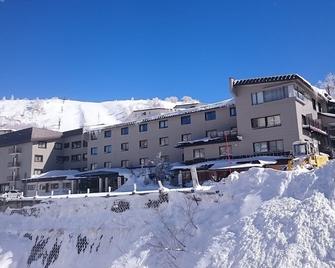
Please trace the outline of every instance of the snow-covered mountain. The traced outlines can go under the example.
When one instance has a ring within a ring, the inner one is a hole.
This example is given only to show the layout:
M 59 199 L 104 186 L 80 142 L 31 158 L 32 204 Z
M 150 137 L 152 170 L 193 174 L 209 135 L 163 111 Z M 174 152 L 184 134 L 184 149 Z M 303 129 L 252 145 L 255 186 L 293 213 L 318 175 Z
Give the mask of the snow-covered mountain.
M 210 183 L 211 188 L 219 193 L 210 195 L 196 193 L 187 195 L 174 192 L 168 194 L 168 198 L 159 198 L 157 194 L 124 196 L 124 197 L 69 199 L 47 201 L 33 207 L 20 209 L 9 209 L 0 214 L 0 268 L 29 267 L 43 268 L 80 267 L 165 267 L 247 267 L 281 268 L 306 267 L 335 267 L 335 211 L 334 207 L 335 187 L 334 173 L 335 161 L 331 161 L 326 167 L 313 171 L 302 170 L 286 172 L 260 168 L 253 168 L 245 172 L 232 174 L 224 183 Z
M 132 119 L 130 116 L 132 111 L 142 109 L 154 108 L 158 107 L 172 109 L 175 105 L 196 101 L 191 98 L 185 97 L 180 101 L 174 97 L 163 100 L 157 98 L 145 100 L 118 100 L 102 102 L 86 102 L 71 100 L 66 100 L 57 98 L 28 100 L 30 99 L 8 100 L 4 99 L 0 100 L 0 129 L 20 129 L 31 126 L 43 127 L 48 128 L 53 130 L 64 131 L 82 127 L 90 127 L 104 124 L 109 125 L 120 123 Z

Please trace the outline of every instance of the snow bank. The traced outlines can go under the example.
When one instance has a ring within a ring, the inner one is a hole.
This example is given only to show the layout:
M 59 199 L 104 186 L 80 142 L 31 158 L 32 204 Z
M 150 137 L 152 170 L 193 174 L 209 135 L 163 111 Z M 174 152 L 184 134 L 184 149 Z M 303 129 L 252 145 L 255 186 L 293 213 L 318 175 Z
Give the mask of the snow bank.
M 284 267 L 335 267 L 335 211 L 334 207 L 335 161 L 323 168 L 309 172 L 305 171 L 285 172 L 259 168 L 254 168 L 246 172 L 232 174 L 225 183 L 211 183 L 212 190 L 216 190 L 219 194 L 209 195 L 198 193 L 193 194 L 169 193 L 168 197 L 155 194 L 140 196 L 129 196 L 122 198 L 95 198 L 79 200 L 59 200 L 40 204 L 31 208 L 8 210 L 0 215 L 0 267 Z

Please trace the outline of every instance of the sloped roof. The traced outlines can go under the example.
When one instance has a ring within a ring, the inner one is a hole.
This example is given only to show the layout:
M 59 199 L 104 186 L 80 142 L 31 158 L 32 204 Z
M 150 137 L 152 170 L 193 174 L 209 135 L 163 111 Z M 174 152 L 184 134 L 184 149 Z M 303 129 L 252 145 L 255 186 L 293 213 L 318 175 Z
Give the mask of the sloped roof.
M 311 84 L 308 82 L 301 76 L 297 74 L 289 74 L 285 75 L 282 75 L 265 77 L 261 77 L 248 79 L 234 80 L 233 84 L 234 86 L 243 85 L 247 85 L 264 83 L 275 82 L 286 81 L 297 80 L 297 79 L 301 81 L 310 87 L 311 87 Z

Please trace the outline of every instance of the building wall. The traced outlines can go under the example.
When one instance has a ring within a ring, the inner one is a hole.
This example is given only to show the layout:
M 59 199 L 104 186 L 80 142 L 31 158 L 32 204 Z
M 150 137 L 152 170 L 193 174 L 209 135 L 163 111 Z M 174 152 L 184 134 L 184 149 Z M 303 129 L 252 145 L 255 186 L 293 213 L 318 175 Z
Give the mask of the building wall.
M 236 126 L 236 116 L 230 116 L 229 107 L 212 109 L 216 111 L 216 120 L 205 121 L 205 111 L 201 111 L 190 113 L 191 119 L 191 124 L 181 125 L 181 115 L 171 117 L 158 120 L 148 121 L 148 132 L 139 132 L 139 124 L 135 124 L 129 125 L 129 135 L 121 135 L 121 127 L 116 127 L 110 128 L 112 131 L 112 138 L 104 138 L 104 129 L 97 132 L 97 140 L 89 140 L 88 164 L 89 168 L 92 163 L 97 163 L 97 168 L 104 168 L 104 162 L 111 162 L 112 167 L 120 167 L 122 160 L 128 160 L 130 167 L 140 166 L 139 158 L 147 158 L 151 161 L 155 161 L 159 153 L 163 156 L 167 155 L 170 162 L 178 162 L 182 161 L 182 156 L 183 150 L 174 147 L 181 141 L 182 134 L 191 133 L 193 139 L 198 139 L 206 137 L 206 130 L 213 130 L 215 129 L 219 131 L 228 130 Z M 159 141 L 160 137 L 168 137 L 168 146 L 160 146 Z M 139 148 L 139 140 L 148 140 L 148 148 L 143 149 Z M 159 120 L 168 120 L 168 128 L 159 128 Z M 121 143 L 129 142 L 129 151 L 121 151 Z M 108 154 L 104 153 L 104 145 L 112 145 L 112 153 Z M 92 147 L 98 147 L 98 155 L 91 155 L 90 151 Z M 149 165 L 154 163 L 150 162 Z
M 316 119 L 316 114 L 311 107 L 311 100 L 306 98 L 304 104 L 302 104 L 293 97 L 283 99 L 260 104 L 252 106 L 251 93 L 259 92 L 286 85 L 295 85 L 301 88 L 303 87 L 299 84 L 290 82 L 279 82 L 275 83 L 268 83 L 252 85 L 238 86 L 234 89 L 237 95 L 235 100 L 238 113 L 237 114 L 237 124 L 239 135 L 242 135 L 243 140 L 239 145 L 239 150 L 238 154 L 254 154 L 253 142 L 258 142 L 276 140 L 283 140 L 284 146 L 284 151 L 292 151 L 292 142 L 306 138 L 302 133 L 302 129 L 301 114 L 312 113 L 314 118 Z M 251 119 L 262 117 L 271 116 L 274 115 L 280 115 L 281 121 L 281 126 L 257 129 L 253 129 L 251 125 Z

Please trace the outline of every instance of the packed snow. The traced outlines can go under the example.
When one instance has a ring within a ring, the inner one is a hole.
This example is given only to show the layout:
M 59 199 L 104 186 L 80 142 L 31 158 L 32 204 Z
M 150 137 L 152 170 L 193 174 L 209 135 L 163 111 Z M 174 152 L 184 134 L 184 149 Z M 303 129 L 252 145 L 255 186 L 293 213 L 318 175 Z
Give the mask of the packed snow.
M 64 131 L 82 127 L 93 127 L 103 125 L 111 125 L 121 123 L 132 120 L 132 111 L 151 108 L 161 108 L 172 109 L 175 105 L 196 101 L 189 97 L 184 97 L 181 101 L 174 97 L 163 100 L 156 98 L 145 100 L 119 100 L 100 102 L 86 102 L 56 98 L 46 99 L 37 99 L 33 100 L 25 99 L 5 99 L 0 100 L 0 129 L 20 129 L 32 126 L 48 128 L 53 130 Z
M 335 187 L 335 160 L 324 167 L 313 171 L 302 170 L 290 171 L 279 171 L 261 168 L 253 168 L 245 172 L 231 174 L 225 181 L 207 183 L 211 190 L 209 195 L 201 191 L 188 194 L 174 192 L 168 193 L 168 197 L 156 194 L 127 196 L 120 198 L 105 198 L 67 199 L 51 201 L 22 209 L 8 209 L 0 215 L 0 267 L 194 267 L 335 267 L 335 211 L 334 207 Z

